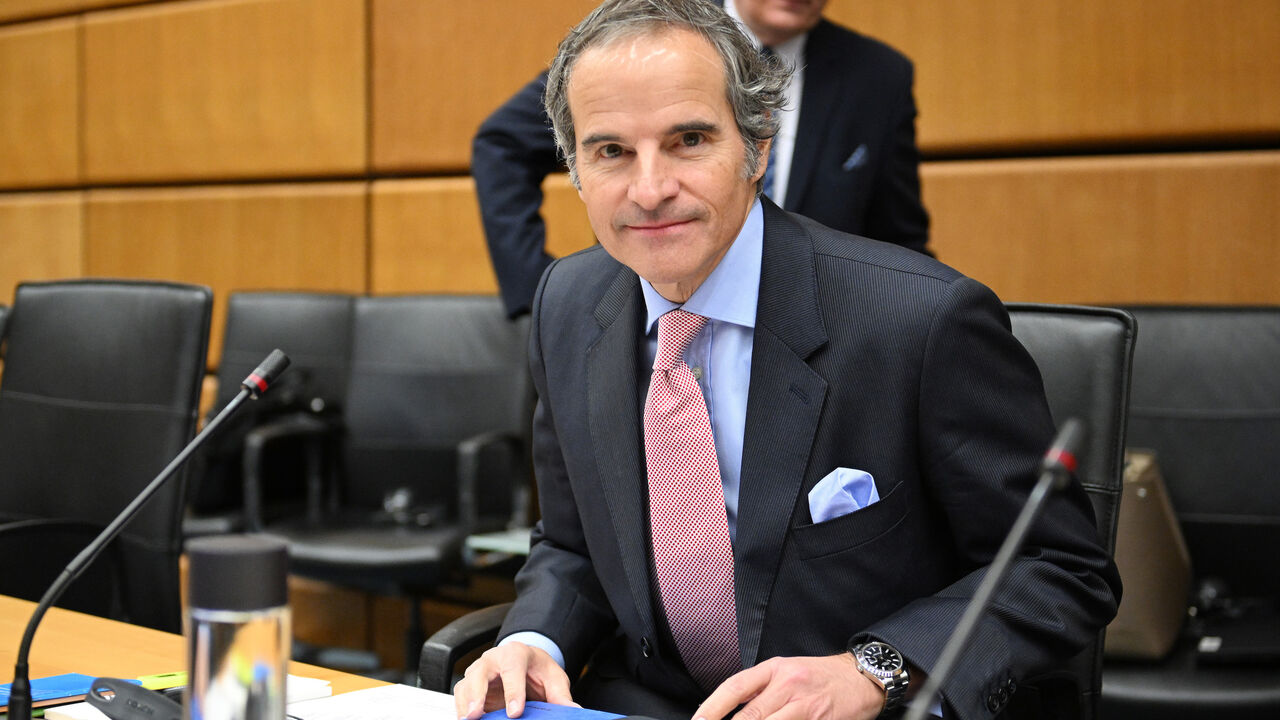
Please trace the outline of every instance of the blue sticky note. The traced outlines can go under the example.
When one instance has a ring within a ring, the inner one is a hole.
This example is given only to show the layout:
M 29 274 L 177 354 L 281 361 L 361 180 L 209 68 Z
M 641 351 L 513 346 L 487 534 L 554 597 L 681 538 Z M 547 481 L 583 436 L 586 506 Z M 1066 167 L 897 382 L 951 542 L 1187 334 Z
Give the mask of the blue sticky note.
M 65 674 L 34 679 L 30 681 L 32 702 L 37 703 L 45 701 L 82 696 L 88 693 L 95 677 L 77 673 Z M 0 685 L 0 706 L 8 707 L 11 691 L 11 683 Z M 138 683 L 137 679 L 126 682 Z
M 613 720 L 624 717 L 623 715 L 562 705 L 557 705 L 539 701 L 530 701 L 525 702 L 525 708 L 520 720 Z M 500 709 L 482 715 L 480 720 L 507 720 L 506 709 Z

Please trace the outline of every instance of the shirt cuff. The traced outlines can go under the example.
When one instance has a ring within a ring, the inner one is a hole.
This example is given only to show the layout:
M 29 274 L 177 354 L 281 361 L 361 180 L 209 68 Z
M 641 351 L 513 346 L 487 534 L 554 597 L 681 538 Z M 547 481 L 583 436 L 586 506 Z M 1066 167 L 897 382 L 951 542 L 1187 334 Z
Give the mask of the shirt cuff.
M 520 631 L 512 634 L 502 639 L 497 645 L 501 646 L 511 642 L 520 642 L 529 646 L 543 650 L 548 653 L 555 662 L 564 670 L 565 664 L 563 653 L 555 642 L 540 633 L 532 631 Z

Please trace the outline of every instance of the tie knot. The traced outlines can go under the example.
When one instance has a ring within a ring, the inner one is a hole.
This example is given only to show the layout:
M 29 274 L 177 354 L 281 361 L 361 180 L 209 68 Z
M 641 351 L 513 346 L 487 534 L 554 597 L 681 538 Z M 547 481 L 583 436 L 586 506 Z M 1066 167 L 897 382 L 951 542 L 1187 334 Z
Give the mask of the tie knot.
M 668 371 L 680 362 L 685 350 L 692 340 L 705 325 L 708 318 L 676 308 L 659 318 L 658 337 L 658 347 L 653 370 Z

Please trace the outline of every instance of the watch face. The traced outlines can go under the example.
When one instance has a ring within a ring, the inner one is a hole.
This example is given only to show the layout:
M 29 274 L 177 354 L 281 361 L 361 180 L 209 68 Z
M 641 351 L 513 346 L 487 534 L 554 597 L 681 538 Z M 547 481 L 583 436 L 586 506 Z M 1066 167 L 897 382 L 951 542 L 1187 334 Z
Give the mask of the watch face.
M 892 647 L 879 643 L 870 643 L 862 648 L 861 657 L 864 664 L 879 675 L 886 676 L 891 675 L 901 667 L 902 663 L 901 655 Z

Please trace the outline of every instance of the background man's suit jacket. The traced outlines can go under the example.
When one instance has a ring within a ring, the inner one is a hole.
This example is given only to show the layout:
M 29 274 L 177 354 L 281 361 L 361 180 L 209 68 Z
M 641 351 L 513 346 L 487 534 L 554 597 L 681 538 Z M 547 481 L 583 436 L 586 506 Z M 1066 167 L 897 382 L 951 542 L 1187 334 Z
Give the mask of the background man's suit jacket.
M 806 43 L 804 87 L 785 208 L 812 218 L 835 229 L 898 244 L 925 253 L 930 221 L 920 199 L 912 64 L 907 58 L 885 44 L 824 20 L 812 30 Z M 539 277 L 551 260 L 545 249 L 545 226 L 539 213 L 543 198 L 541 181 L 562 167 L 542 104 L 547 74 L 543 73 L 492 114 L 481 126 L 473 143 L 471 166 L 480 201 L 485 232 L 504 303 L 513 316 L 527 310 Z
M 1035 481 L 1038 460 L 1054 434 L 1038 370 L 1011 332 L 1004 307 L 986 287 L 921 254 L 837 232 L 778 209 L 766 200 L 763 260 L 747 412 L 735 552 L 736 603 L 743 666 L 779 655 L 824 655 L 842 651 L 853 637 L 872 636 L 892 643 L 927 672 L 937 656 Z M 540 400 L 534 422 L 534 452 L 542 516 L 528 561 L 517 577 L 518 598 L 501 633 L 537 630 L 559 643 L 572 678 L 602 641 L 620 634 L 626 670 L 647 687 L 695 701 L 699 693 L 673 650 L 652 584 L 641 417 L 650 371 L 641 365 L 644 306 L 637 276 L 596 246 L 552 263 L 534 301 L 530 365 Z M 960 717 L 989 717 L 987 697 L 1081 648 L 1113 615 L 1119 586 L 1113 563 L 1098 544 L 1090 503 L 1077 485 L 1053 499 L 970 647 L 971 658 L 943 690 Z M 850 515 L 813 524 L 806 493 L 837 466 L 869 471 L 882 500 Z

